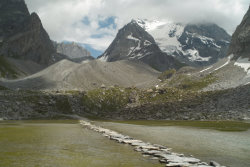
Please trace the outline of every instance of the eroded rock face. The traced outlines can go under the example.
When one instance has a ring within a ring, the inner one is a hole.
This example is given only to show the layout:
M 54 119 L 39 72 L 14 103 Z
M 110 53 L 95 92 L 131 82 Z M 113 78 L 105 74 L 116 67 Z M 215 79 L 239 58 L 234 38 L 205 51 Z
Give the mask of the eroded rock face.
M 228 55 L 233 54 L 234 54 L 235 57 L 234 58 L 236 59 L 242 56 L 242 57 L 246 58 L 250 58 L 250 6 L 249 8 L 243 19 L 241 23 L 237 28 L 232 37 L 232 39 L 228 54 Z
M 2 56 L 9 57 L 17 59 L 26 60 L 30 60 L 34 62 L 42 65 L 47 66 L 65 57 L 56 53 L 56 51 L 47 33 L 44 29 L 42 25 L 41 21 L 39 17 L 35 12 L 30 15 L 24 0 L 4 0 L 0 2 L 1 12 L 0 18 L 1 22 L 0 33 L 0 37 L 2 40 L 0 47 L 0 55 Z

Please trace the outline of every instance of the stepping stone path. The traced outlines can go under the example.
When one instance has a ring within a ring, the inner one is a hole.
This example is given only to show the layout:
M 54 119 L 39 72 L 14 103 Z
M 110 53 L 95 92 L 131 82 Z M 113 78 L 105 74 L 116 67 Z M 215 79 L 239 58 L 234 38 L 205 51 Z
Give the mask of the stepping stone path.
M 111 130 L 107 129 L 94 125 L 89 122 L 81 120 L 80 123 L 82 126 L 86 128 L 100 133 L 104 136 L 119 143 L 124 144 L 128 144 L 132 146 L 133 146 L 135 151 L 140 152 L 145 156 L 148 156 L 152 158 L 150 159 L 159 159 L 160 164 L 161 163 L 166 164 L 166 167 L 225 167 L 218 164 L 217 162 L 213 161 L 208 164 L 206 162 L 202 162 L 198 159 L 193 157 L 187 157 L 182 154 L 175 153 L 171 152 L 171 149 L 164 146 L 163 146 L 156 144 L 147 143 L 140 140 L 137 140 L 129 136 L 123 135 Z

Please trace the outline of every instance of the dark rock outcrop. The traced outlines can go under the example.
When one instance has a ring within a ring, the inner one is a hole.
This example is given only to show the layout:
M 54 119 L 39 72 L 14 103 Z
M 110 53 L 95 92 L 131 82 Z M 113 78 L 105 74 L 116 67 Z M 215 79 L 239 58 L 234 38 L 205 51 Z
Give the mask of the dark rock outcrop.
M 116 37 L 112 43 L 104 53 L 98 58 L 110 62 L 121 60 L 128 60 L 141 61 L 160 71 L 164 71 L 168 69 L 180 67 L 184 65 L 179 62 L 173 57 L 161 51 L 157 44 L 152 36 L 148 33 L 134 21 L 132 21 L 121 29 L 119 31 Z
M 0 47 L 0 55 L 3 56 L 23 60 L 27 60 L 32 61 L 38 64 L 45 66 L 45 67 L 58 61 L 66 57 L 64 55 L 57 54 L 52 42 L 43 27 L 41 21 L 39 17 L 35 12 L 30 15 L 25 3 L 24 0 L 2 0 L 0 3 L 1 13 L 0 18 L 1 22 L 0 33 L 1 42 Z
M 24 23 L 28 16 L 29 18 L 30 14 L 26 5 L 23 0 L 1 0 L 0 3 L 0 40 L 2 40 L 14 34 L 24 26 Z
M 241 23 L 237 28 L 232 37 L 232 39 L 230 47 L 227 55 L 234 54 L 234 58 L 236 59 L 242 56 L 242 57 L 246 58 L 250 58 L 250 6 L 249 8 L 243 19 Z

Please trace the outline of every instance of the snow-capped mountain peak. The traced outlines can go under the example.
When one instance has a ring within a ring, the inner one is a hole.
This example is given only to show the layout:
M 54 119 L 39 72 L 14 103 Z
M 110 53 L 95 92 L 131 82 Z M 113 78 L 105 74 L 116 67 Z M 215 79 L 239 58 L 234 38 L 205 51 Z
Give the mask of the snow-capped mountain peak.
M 141 19 L 134 20 L 135 22 L 153 36 L 156 42 L 159 46 L 162 51 L 167 53 L 169 54 L 173 54 L 175 51 L 180 50 L 181 50 L 181 45 L 179 41 L 178 40 L 179 38 L 182 34 L 184 30 L 184 26 L 180 24 L 177 24 L 172 21 L 168 20 L 160 20 L 162 21 L 157 20 L 153 20 L 151 21 L 146 19 L 142 20 L 143 19 Z
M 218 26 L 214 24 L 202 24 L 198 25 L 194 24 L 187 24 L 176 23 L 170 20 L 157 20 L 139 19 L 135 19 L 131 21 L 136 23 L 151 35 L 152 35 L 158 45 L 162 51 L 177 58 L 181 61 L 190 65 L 200 66 L 201 65 L 208 65 L 216 62 L 220 58 L 226 56 L 226 51 L 230 41 L 230 37 L 223 29 Z M 218 33 L 221 39 L 217 39 Z

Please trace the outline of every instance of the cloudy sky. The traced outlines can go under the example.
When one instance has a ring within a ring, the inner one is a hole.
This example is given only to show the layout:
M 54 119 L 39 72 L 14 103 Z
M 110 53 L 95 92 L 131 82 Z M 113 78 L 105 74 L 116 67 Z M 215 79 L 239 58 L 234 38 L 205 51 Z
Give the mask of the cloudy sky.
M 224 28 L 227 32 L 231 34 L 242 19 L 248 8 L 250 3 L 250 0 L 25 0 L 30 11 L 31 12 L 37 12 L 41 19 L 45 28 L 49 34 L 52 40 L 61 41 L 74 41 L 91 45 L 94 48 L 98 50 L 105 50 L 114 38 L 118 30 L 132 19 L 135 18 L 160 19 L 170 19 L 178 22 L 182 22 L 186 23 L 191 22 L 213 22 Z

